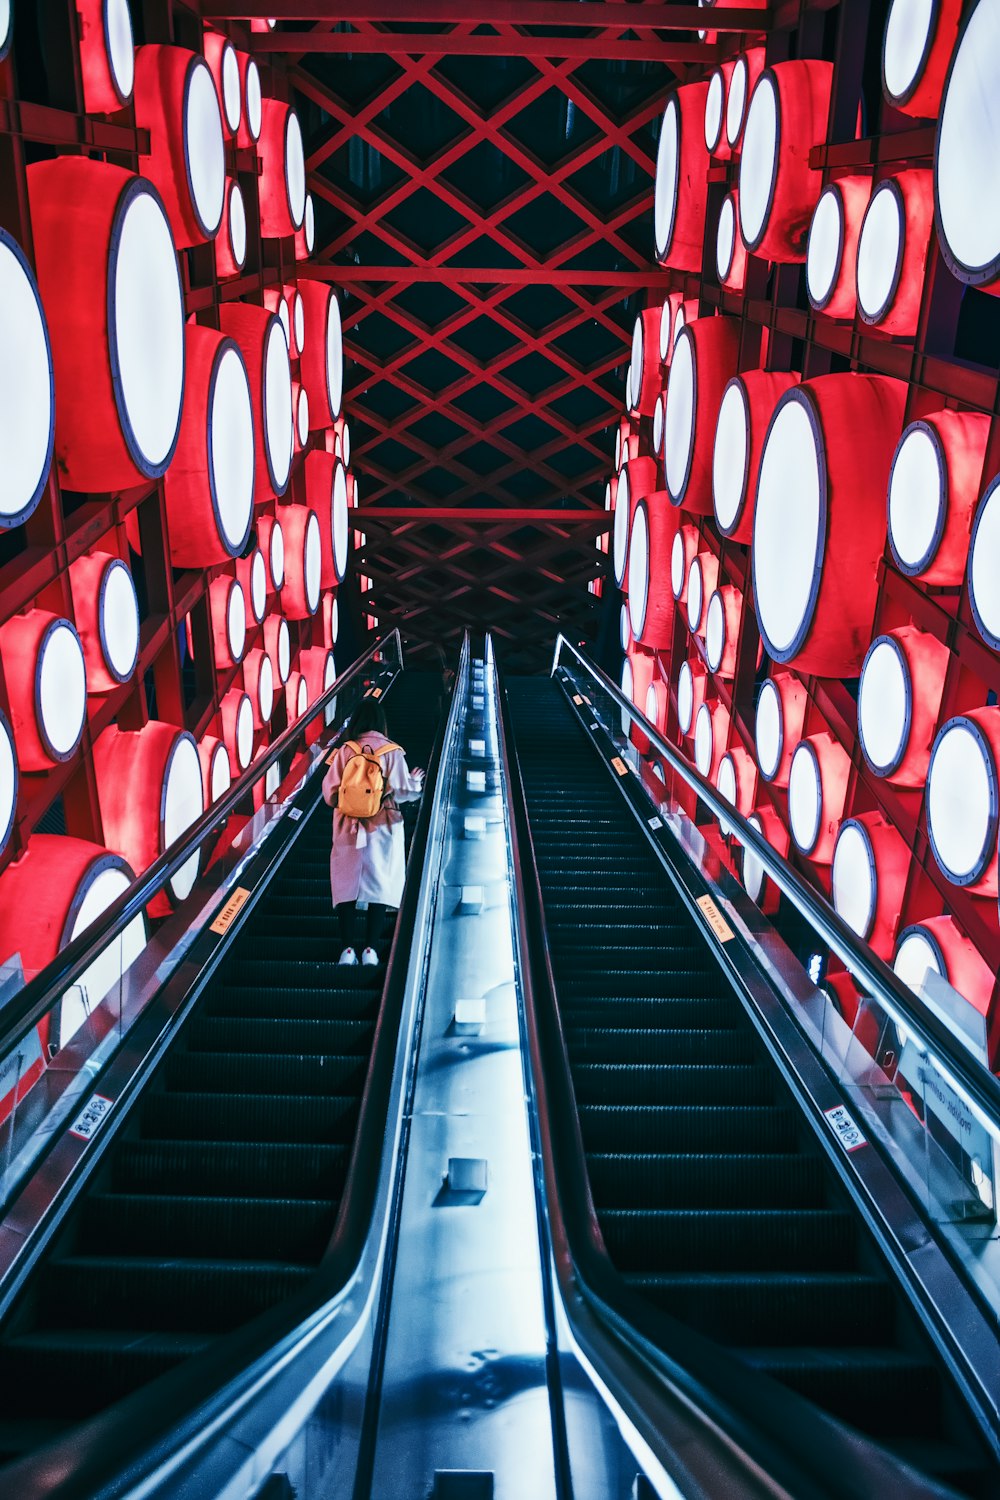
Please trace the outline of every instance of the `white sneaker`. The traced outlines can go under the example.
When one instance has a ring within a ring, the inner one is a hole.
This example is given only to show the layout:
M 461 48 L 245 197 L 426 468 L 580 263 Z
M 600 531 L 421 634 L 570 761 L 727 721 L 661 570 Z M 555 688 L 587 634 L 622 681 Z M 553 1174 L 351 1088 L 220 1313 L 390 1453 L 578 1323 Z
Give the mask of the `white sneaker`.
M 366 947 L 363 951 L 361 957 L 361 964 L 364 966 L 376 966 L 379 962 L 377 952 L 371 947 Z
M 355 950 L 351 947 L 347 947 L 342 952 L 338 961 L 339 965 L 353 966 L 357 966 L 358 960 Z

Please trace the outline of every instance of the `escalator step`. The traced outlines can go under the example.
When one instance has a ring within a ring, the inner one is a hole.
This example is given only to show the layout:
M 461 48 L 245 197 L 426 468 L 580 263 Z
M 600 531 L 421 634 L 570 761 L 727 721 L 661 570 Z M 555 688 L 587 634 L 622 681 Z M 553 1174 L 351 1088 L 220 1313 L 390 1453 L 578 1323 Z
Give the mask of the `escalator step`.
M 367 1058 L 333 1054 L 268 1056 L 254 1053 L 213 1052 L 209 1053 L 184 1052 L 168 1056 L 166 1070 L 168 1089 L 238 1093 L 335 1095 L 361 1092 L 367 1071 Z
M 639 1202 L 647 1208 L 810 1208 L 824 1205 L 824 1166 L 818 1157 L 774 1153 L 762 1154 L 595 1154 L 588 1154 L 587 1163 L 594 1199 L 602 1209 L 623 1208 Z
M 655 1148 L 662 1151 L 707 1153 L 717 1151 L 786 1152 L 794 1147 L 797 1138 L 795 1117 L 790 1108 L 775 1105 L 753 1107 L 717 1106 L 611 1106 L 581 1105 L 579 1113 L 583 1138 L 589 1152 L 643 1152 Z
M 125 1140 L 115 1154 L 111 1181 L 116 1192 L 176 1193 L 217 1195 L 224 1190 L 242 1196 L 274 1196 L 277 1189 L 283 1197 L 339 1197 L 345 1181 L 349 1154 L 346 1145 L 191 1140 Z
M 178 1256 L 198 1250 L 215 1258 L 268 1259 L 315 1264 L 322 1254 L 331 1232 L 336 1204 L 334 1200 L 271 1198 L 206 1197 L 173 1195 L 93 1193 L 84 1201 L 77 1249 L 82 1252 Z
M 358 1098 L 345 1095 L 321 1096 L 199 1093 L 155 1092 L 141 1102 L 141 1122 L 143 1138 L 248 1142 L 258 1139 L 276 1143 L 320 1142 L 325 1144 L 350 1142 L 358 1111 Z
M 573 1069 L 574 1088 L 581 1104 L 724 1104 L 745 1105 L 765 1103 L 773 1096 L 773 1082 L 766 1068 L 760 1065 L 705 1066 L 610 1063 L 576 1065 Z
M 839 1346 L 834 1348 L 806 1347 L 792 1351 L 784 1348 L 742 1349 L 739 1357 L 816 1403 L 836 1417 L 884 1440 L 898 1436 L 925 1437 L 939 1433 L 941 1392 L 938 1371 L 929 1361 L 889 1348 L 875 1349 Z
M 579 996 L 560 1007 L 565 1028 L 586 1027 L 612 1018 L 618 1027 L 646 1030 L 660 1030 L 670 1028 L 717 1031 L 734 1028 L 741 1019 L 739 1009 L 730 996 L 695 996 L 681 995 L 660 998 L 640 997 L 607 999 L 604 995 L 582 1000 Z
M 657 1307 L 726 1345 L 746 1344 L 756 1337 L 760 1328 L 766 1328 L 774 1346 L 826 1345 L 876 1345 L 892 1338 L 894 1307 L 886 1282 L 880 1278 L 859 1273 L 784 1274 L 763 1272 L 756 1274 L 630 1274 L 625 1280 Z
M 635 1057 L 642 1057 L 646 1063 L 680 1065 L 697 1063 L 717 1065 L 745 1064 L 755 1061 L 758 1053 L 756 1038 L 746 1029 L 707 1030 L 591 1027 L 570 1026 L 565 1028 L 565 1038 L 573 1066 L 600 1058 L 604 1064 L 630 1064 Z
M 335 1018 L 341 1020 L 375 1019 L 381 1000 L 381 990 L 377 988 L 340 987 L 334 988 L 292 989 L 268 986 L 258 989 L 223 982 L 215 987 L 206 998 L 206 1014 L 212 1016 L 259 1017 L 270 1020 L 277 1016 L 305 1020 Z
M 336 1053 L 342 1056 L 363 1053 L 368 1056 L 374 1027 L 364 1021 L 304 1019 L 275 1016 L 271 1018 L 227 1018 L 209 1017 L 193 1019 L 185 1031 L 185 1041 L 192 1051 L 284 1054 L 289 1053 Z
M 624 967 L 612 972 L 605 972 L 598 976 L 589 973 L 566 975 L 559 979 L 559 996 L 571 1004 L 591 1000 L 600 1000 L 612 1007 L 620 996 L 633 999 L 670 998 L 672 993 L 681 996 L 718 996 L 720 979 L 706 965 L 704 969 L 673 969 L 655 972 L 630 970 Z
M 618 1268 L 628 1271 L 681 1270 L 732 1271 L 839 1270 L 854 1255 L 856 1226 L 850 1214 L 837 1210 L 607 1210 L 597 1214 L 607 1249 Z
M 0 1345 L 0 1386 L 4 1391 L 5 1418 L 32 1416 L 43 1410 L 48 1419 L 80 1420 L 93 1414 L 181 1362 L 202 1352 L 210 1341 L 210 1335 L 107 1330 L 57 1331 L 32 1333 L 9 1339 Z
M 40 1305 L 44 1326 L 70 1328 L 145 1329 L 149 1331 L 222 1333 L 239 1326 L 302 1288 L 313 1274 L 311 1267 L 287 1263 L 101 1256 L 77 1256 L 55 1261 L 43 1270 Z
M 226 968 L 225 979 L 233 984 L 269 989 L 273 992 L 303 988 L 310 990 L 325 987 L 335 989 L 340 981 L 353 990 L 369 989 L 380 994 L 384 978 L 383 969 L 374 967 L 360 973 L 355 967 L 347 971 L 336 962 L 338 955 L 331 944 L 330 957 L 323 961 L 304 961 L 288 956 L 281 960 L 256 958 L 242 948 Z

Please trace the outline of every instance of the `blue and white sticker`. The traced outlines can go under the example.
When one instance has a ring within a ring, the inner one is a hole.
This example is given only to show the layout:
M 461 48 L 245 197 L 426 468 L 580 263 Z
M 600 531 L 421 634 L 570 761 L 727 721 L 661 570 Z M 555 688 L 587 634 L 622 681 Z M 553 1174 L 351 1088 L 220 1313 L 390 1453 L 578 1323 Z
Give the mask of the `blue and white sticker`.
M 825 1111 L 825 1116 L 845 1152 L 852 1153 L 867 1144 L 866 1138 L 845 1106 L 839 1105 Z
M 88 1101 L 69 1129 L 69 1135 L 84 1141 L 91 1140 L 112 1107 L 113 1101 L 106 1096 L 95 1094 Z

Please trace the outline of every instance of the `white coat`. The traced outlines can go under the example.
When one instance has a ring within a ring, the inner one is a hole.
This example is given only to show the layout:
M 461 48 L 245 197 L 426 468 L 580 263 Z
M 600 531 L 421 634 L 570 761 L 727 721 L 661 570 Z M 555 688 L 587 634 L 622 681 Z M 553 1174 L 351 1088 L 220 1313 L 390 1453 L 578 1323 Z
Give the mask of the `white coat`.
M 343 769 L 353 753 L 346 744 L 336 751 L 323 782 L 322 790 L 325 801 L 334 808 L 330 873 L 333 905 L 356 901 L 373 902 L 396 908 L 401 903 L 405 874 L 405 849 L 402 816 L 395 804 L 418 799 L 423 787 L 422 777 L 415 778 L 409 770 L 403 749 L 397 747 L 381 759 L 390 794 L 377 815 L 367 819 L 347 818 L 336 810 L 336 802 Z M 376 730 L 357 737 L 358 741 L 373 748 L 390 742 Z

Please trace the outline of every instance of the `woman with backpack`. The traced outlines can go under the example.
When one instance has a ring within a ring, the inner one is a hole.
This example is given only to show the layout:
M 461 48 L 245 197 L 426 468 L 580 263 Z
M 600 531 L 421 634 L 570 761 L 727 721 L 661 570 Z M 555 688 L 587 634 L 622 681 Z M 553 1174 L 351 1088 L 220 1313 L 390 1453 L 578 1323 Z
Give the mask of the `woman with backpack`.
M 350 965 L 360 964 L 371 967 L 379 962 L 375 944 L 381 933 L 387 910 L 399 908 L 405 876 L 405 847 L 400 803 L 418 799 L 423 789 L 424 770 L 409 770 L 403 749 L 388 739 L 384 709 L 375 697 L 365 696 L 355 710 L 341 745 L 335 750 L 321 789 L 326 803 L 334 807 L 331 864 L 331 891 L 342 947 L 339 964 Z

